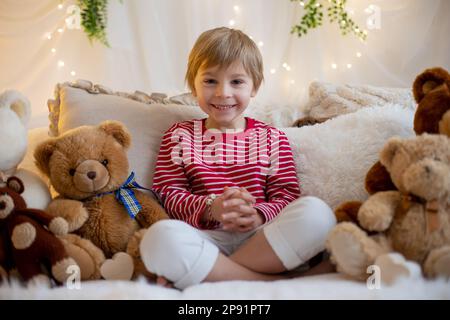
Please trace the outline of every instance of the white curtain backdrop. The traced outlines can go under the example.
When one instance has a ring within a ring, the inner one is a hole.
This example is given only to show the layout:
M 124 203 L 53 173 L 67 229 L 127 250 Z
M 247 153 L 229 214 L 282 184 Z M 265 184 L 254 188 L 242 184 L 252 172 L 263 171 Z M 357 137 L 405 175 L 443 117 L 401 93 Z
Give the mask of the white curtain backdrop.
M 205 30 L 219 26 L 230 26 L 230 20 L 235 21 L 232 27 L 241 29 L 253 37 L 256 43 L 260 43 L 265 65 L 265 82 L 254 102 L 275 107 L 300 105 L 306 99 L 308 86 L 314 80 L 326 81 L 338 84 L 348 83 L 403 87 L 410 87 L 416 74 L 428 67 L 439 66 L 450 69 L 450 0 L 349 0 L 347 6 L 352 13 L 351 17 L 361 27 L 368 30 L 368 40 L 363 43 L 353 35 L 341 36 L 337 25 L 328 23 L 326 18 L 323 26 L 301 38 L 289 33 L 291 28 L 300 18 L 302 11 L 298 2 L 283 0 L 141 0 L 109 0 L 108 37 L 111 47 L 89 42 L 81 29 L 70 29 L 65 21 L 70 15 L 66 9 L 76 1 L 40 0 L 0 0 L 0 90 L 16 89 L 28 96 L 32 104 L 33 116 L 30 128 L 47 124 L 47 99 L 52 97 L 55 83 L 83 79 L 87 79 L 119 91 L 161 92 L 171 94 L 186 92 L 184 77 L 188 53 L 198 35 Z M 372 4 L 380 10 L 378 29 L 368 29 L 367 21 L 376 15 L 364 11 Z

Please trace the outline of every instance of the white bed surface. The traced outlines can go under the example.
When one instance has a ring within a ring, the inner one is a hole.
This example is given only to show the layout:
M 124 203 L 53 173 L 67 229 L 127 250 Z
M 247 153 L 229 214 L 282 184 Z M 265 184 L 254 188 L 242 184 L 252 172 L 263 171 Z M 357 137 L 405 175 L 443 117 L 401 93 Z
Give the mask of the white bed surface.
M 43 287 L 25 288 L 18 283 L 4 284 L 0 287 L 0 299 L 97 299 L 125 299 L 176 300 L 268 300 L 341 299 L 345 300 L 350 299 L 450 299 L 450 282 L 443 280 L 428 281 L 421 279 L 400 281 L 391 287 L 381 285 L 380 289 L 368 289 L 365 282 L 352 281 L 340 274 L 326 274 L 322 275 L 270 282 L 263 282 L 233 281 L 213 283 L 205 283 L 193 286 L 182 291 L 157 286 L 142 280 L 133 282 L 129 281 L 101 281 L 81 282 L 81 289 L 69 289 L 64 286 L 51 289 Z

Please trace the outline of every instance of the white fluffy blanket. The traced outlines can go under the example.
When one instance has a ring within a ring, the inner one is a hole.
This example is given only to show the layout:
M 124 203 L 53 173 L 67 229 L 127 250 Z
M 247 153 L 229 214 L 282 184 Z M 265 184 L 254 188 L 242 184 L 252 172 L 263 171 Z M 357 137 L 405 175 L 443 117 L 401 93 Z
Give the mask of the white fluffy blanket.
M 217 299 L 232 300 L 267 300 L 282 299 L 286 300 L 301 299 L 438 299 L 450 299 L 450 283 L 441 279 L 430 281 L 419 279 L 413 281 L 401 280 L 390 287 L 381 284 L 380 289 L 369 289 L 365 282 L 351 280 L 339 274 L 326 274 L 322 275 L 270 282 L 263 282 L 235 281 L 199 284 L 186 289 L 182 291 L 160 287 L 153 284 L 147 283 L 143 280 L 134 282 L 124 281 L 95 281 L 81 283 L 81 289 L 69 289 L 64 286 L 52 289 L 43 287 L 25 288 L 18 284 L 0 286 L 0 299 L 129 299 L 202 300 L 213 300 Z

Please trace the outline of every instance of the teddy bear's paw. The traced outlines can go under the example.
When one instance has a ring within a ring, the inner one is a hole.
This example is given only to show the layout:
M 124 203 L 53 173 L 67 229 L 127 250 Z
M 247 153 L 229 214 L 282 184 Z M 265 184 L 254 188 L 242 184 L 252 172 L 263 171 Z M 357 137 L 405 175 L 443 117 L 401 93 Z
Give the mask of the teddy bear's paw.
M 38 287 L 42 287 L 51 288 L 51 281 L 49 277 L 47 275 L 43 274 L 39 274 L 29 279 L 29 281 L 27 283 L 27 288 Z
M 411 261 L 407 261 L 401 254 L 397 253 L 387 253 L 381 255 L 377 257 L 374 264 L 380 268 L 380 272 L 381 280 L 384 284 L 388 285 L 392 285 L 401 278 L 412 279 L 416 279 L 421 277 L 421 270 L 420 265 L 415 262 Z
M 36 234 L 36 229 L 31 223 L 27 222 L 18 225 L 14 227 L 11 237 L 11 241 L 15 249 L 23 250 L 31 246 L 34 242 L 36 238 L 37 232 Z
M 82 238 L 77 235 L 73 234 L 68 234 L 64 236 L 59 237 L 63 242 L 65 249 L 69 256 L 75 260 L 78 265 L 80 269 L 81 276 L 81 280 L 95 280 L 101 278 L 100 269 L 101 266 L 105 260 L 102 250 L 95 246 L 91 241 Z
M 68 231 L 69 227 L 67 222 L 64 218 L 60 217 L 57 217 L 52 219 L 49 225 L 49 230 L 56 235 L 64 235 L 68 233 Z
M 371 264 L 371 256 L 367 251 L 364 244 L 364 240 L 369 237 L 360 229 L 352 223 L 344 222 L 339 224 L 331 231 L 327 241 L 327 249 L 332 253 L 332 259 L 336 264 L 338 271 L 356 278 L 363 279 L 367 278 L 366 270 L 367 266 Z
M 82 202 L 76 200 L 64 199 L 56 199 L 51 202 L 46 211 L 51 215 L 55 217 L 61 217 L 65 219 L 68 223 L 69 227 L 68 231 L 72 232 L 78 229 L 85 223 L 89 216 L 87 209 L 84 207 Z
M 70 276 L 74 274 L 74 272 L 78 272 L 78 279 L 79 277 L 79 268 L 75 260 L 69 257 L 70 258 L 67 258 L 63 259 L 52 266 L 51 271 L 54 278 L 60 283 L 64 283 L 69 277 Z
M 380 232 L 388 229 L 392 221 L 393 215 L 395 211 L 394 209 L 396 206 L 396 202 L 399 197 L 398 192 L 394 191 L 388 191 L 384 192 L 380 192 L 373 195 L 362 205 L 358 213 L 358 220 L 362 227 L 370 231 L 376 231 Z
M 128 254 L 124 252 L 118 252 L 111 259 L 107 259 L 100 268 L 100 272 L 103 278 L 107 280 L 129 280 L 133 277 L 134 267 L 133 258 Z
M 428 256 L 424 265 L 424 273 L 429 277 L 444 277 L 450 280 L 450 246 L 446 246 L 444 247 L 438 248 L 431 251 Z

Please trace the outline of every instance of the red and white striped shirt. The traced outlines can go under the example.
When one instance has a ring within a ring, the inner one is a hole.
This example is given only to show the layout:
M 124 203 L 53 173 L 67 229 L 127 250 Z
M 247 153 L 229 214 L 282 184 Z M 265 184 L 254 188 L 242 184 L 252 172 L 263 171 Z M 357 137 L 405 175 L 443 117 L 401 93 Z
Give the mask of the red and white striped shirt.
M 213 129 L 205 129 L 205 119 L 199 119 L 177 123 L 170 128 L 164 135 L 162 140 L 154 174 L 152 190 L 158 194 L 165 209 L 172 218 L 184 221 L 195 227 L 202 229 L 214 229 L 219 227 L 219 223 L 203 222 L 201 218 L 205 210 L 207 196 L 213 193 L 219 195 L 223 193 L 224 187 L 244 187 L 255 197 L 256 201 L 254 208 L 264 217 L 266 222 L 276 217 L 285 206 L 300 196 L 300 189 L 292 153 L 288 140 L 285 134 L 277 129 L 254 119 L 246 118 L 246 130 L 239 133 L 223 133 Z

